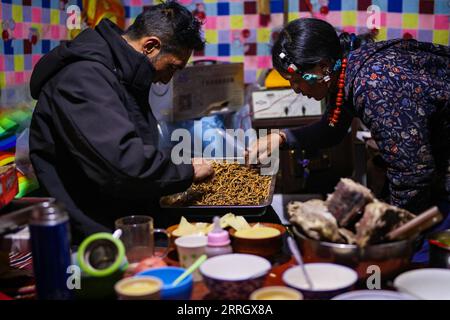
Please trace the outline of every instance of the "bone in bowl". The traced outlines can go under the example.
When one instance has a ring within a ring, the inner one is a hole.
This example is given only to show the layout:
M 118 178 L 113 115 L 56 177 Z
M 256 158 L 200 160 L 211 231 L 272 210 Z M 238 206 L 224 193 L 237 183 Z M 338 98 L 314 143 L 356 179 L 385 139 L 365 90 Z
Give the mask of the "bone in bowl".
M 366 246 L 362 247 L 352 244 L 344 244 L 321 241 L 309 238 L 302 233 L 297 227 L 293 226 L 293 232 L 302 254 L 305 263 L 320 262 L 336 263 L 350 267 L 358 273 L 359 280 L 363 281 L 376 271 L 375 266 L 379 268 L 382 281 L 390 280 L 408 268 L 414 251 L 414 239 L 410 239 Z

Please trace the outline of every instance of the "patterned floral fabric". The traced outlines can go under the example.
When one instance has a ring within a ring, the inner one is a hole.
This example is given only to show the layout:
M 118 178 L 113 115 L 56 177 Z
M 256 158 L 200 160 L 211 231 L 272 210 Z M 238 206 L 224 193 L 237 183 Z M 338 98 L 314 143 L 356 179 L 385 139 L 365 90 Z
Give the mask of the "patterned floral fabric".
M 392 40 L 367 45 L 353 52 L 349 58 L 346 79 L 346 95 L 347 107 L 354 111 L 371 132 L 387 165 L 387 176 L 389 180 L 391 203 L 417 213 L 422 211 L 431 205 L 433 197 L 443 197 L 449 200 L 450 188 L 450 48 L 411 40 Z

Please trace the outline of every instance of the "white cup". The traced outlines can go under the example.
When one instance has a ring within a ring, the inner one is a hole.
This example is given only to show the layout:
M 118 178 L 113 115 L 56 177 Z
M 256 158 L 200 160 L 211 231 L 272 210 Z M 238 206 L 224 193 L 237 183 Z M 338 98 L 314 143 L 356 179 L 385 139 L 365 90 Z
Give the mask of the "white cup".
M 180 237 L 175 240 L 175 244 L 177 247 L 178 256 L 181 267 L 186 269 L 190 267 L 200 256 L 204 255 L 206 250 L 207 244 L 207 237 L 199 235 L 192 235 L 188 236 L 184 236 Z M 193 273 L 193 281 L 201 281 L 202 277 L 198 269 Z

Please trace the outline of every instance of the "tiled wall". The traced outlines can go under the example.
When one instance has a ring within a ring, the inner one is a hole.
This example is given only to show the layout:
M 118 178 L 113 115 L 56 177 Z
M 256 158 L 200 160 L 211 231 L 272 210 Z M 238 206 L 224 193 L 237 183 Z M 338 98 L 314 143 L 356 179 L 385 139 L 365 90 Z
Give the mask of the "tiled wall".
M 313 16 L 326 20 L 335 26 L 348 32 L 354 32 L 358 33 L 367 31 L 367 20 L 372 13 L 367 13 L 367 8 L 371 5 L 377 5 L 381 11 L 378 40 L 383 40 L 403 37 L 405 34 L 421 41 L 438 43 L 446 45 L 450 44 L 449 29 L 450 1 L 446 0 L 333 0 L 325 1 L 313 0 L 309 1 L 303 0 L 289 0 L 289 12 L 288 17 L 289 21 L 301 17 L 309 17 Z M 320 7 L 328 6 L 329 9 L 321 12 Z M 311 6 L 313 10 L 311 15 L 310 10 Z
M 34 64 L 46 53 L 59 44 L 61 40 L 67 40 L 66 18 L 66 14 L 64 10 L 65 1 L 49 0 L 1 0 L 0 14 L 2 38 L 0 41 L 0 88 L 22 84 L 28 81 Z M 72 1 L 74 4 L 78 1 Z
M 228 61 L 245 62 L 245 77 L 247 82 L 254 82 L 262 69 L 271 67 L 270 48 L 274 34 L 284 23 L 285 0 L 270 0 L 266 9 L 262 13 L 257 0 L 179 0 L 192 11 L 197 10 L 204 19 L 205 38 L 208 42 L 204 52 L 196 53 L 195 59 L 209 58 Z M 379 40 L 401 37 L 406 33 L 419 40 L 449 45 L 449 25 L 450 1 L 445 0 L 291 0 L 286 0 L 288 21 L 300 17 L 315 16 L 326 20 L 341 29 L 351 32 L 366 32 L 367 7 L 372 4 L 378 5 L 381 10 Z M 1 22 L 9 24 L 7 29 L 1 26 L 2 38 L 0 42 L 0 86 L 3 95 L 13 94 L 4 88 L 27 83 L 34 65 L 43 55 L 68 37 L 65 23 L 67 17 L 64 8 L 65 3 L 81 5 L 82 0 L 1 0 L 0 13 Z M 143 8 L 159 0 L 124 0 L 126 23 L 130 24 Z M 327 7 L 328 14 L 321 13 L 321 7 Z M 13 26 L 9 21 L 15 21 Z

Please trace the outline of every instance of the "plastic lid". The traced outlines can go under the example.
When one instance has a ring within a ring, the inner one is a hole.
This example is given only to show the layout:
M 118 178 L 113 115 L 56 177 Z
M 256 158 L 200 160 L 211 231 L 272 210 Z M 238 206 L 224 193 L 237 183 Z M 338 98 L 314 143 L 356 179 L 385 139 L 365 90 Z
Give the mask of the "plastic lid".
M 96 233 L 85 239 L 81 244 L 78 250 L 77 257 L 80 268 L 88 275 L 96 277 L 103 277 L 111 275 L 119 269 L 125 258 L 125 248 L 122 241 L 113 237 L 110 233 Z
M 208 234 L 208 246 L 218 247 L 219 246 L 225 246 L 230 244 L 230 242 L 229 233 L 221 228 L 220 224 L 220 220 L 219 217 L 215 217 L 214 220 L 214 229 L 210 232 Z

